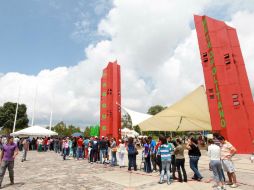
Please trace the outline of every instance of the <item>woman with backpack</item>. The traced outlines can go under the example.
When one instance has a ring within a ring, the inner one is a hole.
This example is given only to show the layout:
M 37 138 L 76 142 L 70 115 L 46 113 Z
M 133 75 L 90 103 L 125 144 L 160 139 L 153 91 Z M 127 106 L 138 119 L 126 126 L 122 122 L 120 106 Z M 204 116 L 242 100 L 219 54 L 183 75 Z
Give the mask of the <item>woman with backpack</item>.
M 190 167 L 193 171 L 194 172 L 194 176 L 191 178 L 194 180 L 201 181 L 202 179 L 203 178 L 198 169 L 198 162 L 201 155 L 200 149 L 199 149 L 198 145 L 198 141 L 194 138 L 193 137 L 188 140 L 188 144 L 186 146 L 187 149 L 189 150 L 188 153 L 190 160 Z
M 167 142 L 167 141 L 166 137 L 162 136 L 160 136 L 159 139 L 161 143 L 161 145 L 159 146 L 157 154 L 160 155 L 161 159 L 161 169 L 160 179 L 159 183 L 162 184 L 163 182 L 165 172 L 166 170 L 167 182 L 169 184 L 171 184 L 170 175 L 169 166 L 170 168 L 171 159 L 171 155 L 174 149 L 172 144 Z
M 136 158 L 137 153 L 138 153 L 134 143 L 134 141 L 132 137 L 131 136 L 128 140 L 127 150 L 128 154 L 128 170 L 131 171 L 131 167 L 134 167 L 134 171 L 137 171 Z

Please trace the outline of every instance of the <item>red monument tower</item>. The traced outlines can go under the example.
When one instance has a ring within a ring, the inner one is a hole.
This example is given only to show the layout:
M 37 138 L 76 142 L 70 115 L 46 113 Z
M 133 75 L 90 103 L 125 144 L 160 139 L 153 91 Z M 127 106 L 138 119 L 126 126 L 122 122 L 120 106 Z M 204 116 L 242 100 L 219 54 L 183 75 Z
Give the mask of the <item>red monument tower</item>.
M 100 116 L 100 136 L 115 137 L 117 141 L 121 138 L 121 109 L 119 105 L 121 105 L 121 88 L 120 69 L 120 65 L 117 64 L 117 62 L 109 62 L 108 66 L 103 70 L 103 75 L 101 79 L 101 95 Z
M 238 39 L 237 34 L 235 29 L 225 24 L 224 22 L 213 19 L 206 16 L 194 16 L 199 45 L 200 52 L 206 86 L 206 90 L 213 131 L 218 131 L 237 148 L 238 153 L 250 153 L 254 151 L 254 148 L 252 143 L 254 135 L 254 105 L 251 91 Z

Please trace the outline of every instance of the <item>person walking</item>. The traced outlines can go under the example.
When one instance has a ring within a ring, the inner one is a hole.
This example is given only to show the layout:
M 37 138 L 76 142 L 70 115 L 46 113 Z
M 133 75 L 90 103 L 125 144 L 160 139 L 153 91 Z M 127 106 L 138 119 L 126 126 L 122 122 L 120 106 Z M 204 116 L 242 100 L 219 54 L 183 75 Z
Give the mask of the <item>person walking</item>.
M 176 147 L 174 151 L 176 161 L 176 165 L 178 174 L 178 181 L 181 182 L 187 182 L 187 176 L 185 168 L 185 162 L 184 153 L 184 149 L 182 145 L 182 141 L 180 139 L 176 139 L 177 146 Z M 182 169 L 182 173 L 181 171 Z M 182 177 L 183 175 L 183 179 Z
M 188 140 L 188 144 L 186 146 L 187 149 L 189 150 L 188 153 L 190 161 L 190 167 L 194 173 L 194 176 L 191 178 L 194 180 L 201 181 L 202 179 L 203 178 L 198 169 L 198 162 L 201 155 L 200 149 L 199 149 L 198 145 L 198 141 L 194 138 L 193 137 Z
M 160 136 L 161 145 L 160 146 L 158 149 L 158 150 L 157 154 L 160 155 L 161 158 L 162 168 L 160 176 L 160 180 L 159 183 L 162 184 L 163 182 L 165 172 L 166 170 L 167 182 L 169 184 L 171 184 L 170 175 L 169 166 L 170 168 L 171 157 L 171 153 L 172 153 L 174 149 L 170 142 L 168 144 L 166 137 L 162 136 Z
M 18 154 L 18 149 L 17 145 L 13 142 L 14 138 L 11 136 L 10 135 L 7 139 L 7 144 L 3 145 L 3 148 L 0 154 L 0 162 L 1 166 L 0 169 L 0 189 L 1 187 L 2 183 L 7 167 L 9 172 L 10 184 L 13 185 L 14 183 L 14 161 L 16 157 Z
M 22 143 L 23 145 L 23 154 L 21 162 L 26 161 L 27 153 L 29 149 L 29 140 L 27 139 L 23 139 Z
M 211 139 L 209 139 L 208 142 L 209 146 L 208 147 L 208 157 L 210 158 L 210 162 L 209 165 L 213 172 L 215 183 L 216 181 L 217 189 L 220 190 L 225 189 L 225 185 L 223 176 L 222 172 L 223 173 L 221 161 L 220 159 L 221 155 L 221 151 L 219 146 L 215 145 L 213 140 Z
M 229 183 L 227 183 L 228 186 L 229 184 L 231 188 L 236 188 L 237 186 L 236 176 L 235 173 L 235 168 L 232 159 L 233 156 L 235 155 L 236 151 L 235 147 L 232 144 L 225 140 L 226 139 L 222 136 L 218 137 L 219 142 L 220 140 L 221 146 L 221 158 L 223 167 L 225 172 L 227 172 L 228 177 L 229 179 Z

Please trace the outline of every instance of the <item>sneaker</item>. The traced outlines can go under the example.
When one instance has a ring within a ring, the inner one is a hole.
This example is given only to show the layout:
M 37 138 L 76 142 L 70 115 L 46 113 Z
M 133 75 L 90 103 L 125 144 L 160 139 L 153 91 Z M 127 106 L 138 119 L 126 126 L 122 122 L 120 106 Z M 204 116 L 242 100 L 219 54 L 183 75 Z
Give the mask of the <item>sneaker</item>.
M 230 182 L 228 182 L 224 184 L 228 185 L 232 185 L 234 184 Z
M 226 190 L 226 185 L 223 185 L 222 188 L 224 190 Z
M 235 184 L 230 185 L 231 188 L 234 188 L 239 187 Z
M 163 184 L 163 180 L 162 182 L 161 180 L 157 183 L 162 184 Z

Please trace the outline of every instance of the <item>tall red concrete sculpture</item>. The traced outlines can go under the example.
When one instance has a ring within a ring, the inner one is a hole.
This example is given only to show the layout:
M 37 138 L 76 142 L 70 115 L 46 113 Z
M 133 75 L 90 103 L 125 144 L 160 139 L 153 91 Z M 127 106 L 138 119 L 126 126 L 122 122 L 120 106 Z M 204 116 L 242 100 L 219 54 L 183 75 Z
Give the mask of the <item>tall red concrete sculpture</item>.
M 100 136 L 104 136 L 109 138 L 114 137 L 115 137 L 117 141 L 122 138 L 121 137 L 121 106 L 120 108 L 121 102 L 121 86 L 120 69 L 120 65 L 117 64 L 117 62 L 109 62 L 108 66 L 103 70 L 103 74 L 101 80 L 101 95 L 100 116 Z
M 254 151 L 253 143 L 254 121 L 254 105 L 251 91 L 246 71 L 242 54 L 236 31 L 235 29 L 227 25 L 223 22 L 206 16 L 194 16 L 199 45 L 200 52 L 206 86 L 206 92 L 208 101 L 212 127 L 213 131 L 217 131 L 233 144 L 237 149 L 239 153 L 250 153 Z

